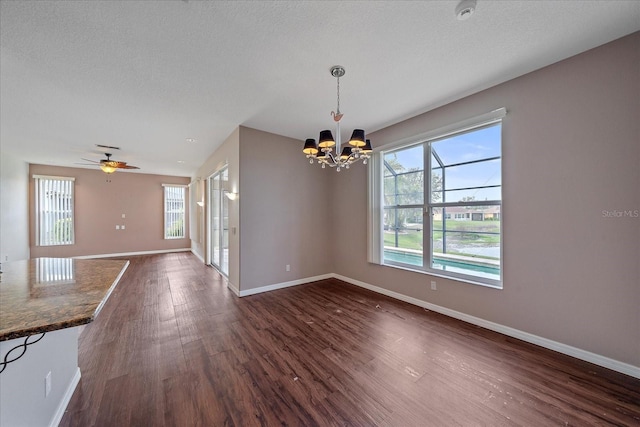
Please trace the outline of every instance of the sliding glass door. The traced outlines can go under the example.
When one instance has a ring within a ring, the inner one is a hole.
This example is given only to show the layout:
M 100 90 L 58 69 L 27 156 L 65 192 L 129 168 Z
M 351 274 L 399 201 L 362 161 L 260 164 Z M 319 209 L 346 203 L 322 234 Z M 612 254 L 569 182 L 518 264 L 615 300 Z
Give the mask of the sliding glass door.
M 228 218 L 228 199 L 225 195 L 225 191 L 228 181 L 228 170 L 226 166 L 214 174 L 209 178 L 210 198 L 209 206 L 211 207 L 210 216 L 210 264 L 217 268 L 222 273 L 228 276 L 228 246 L 229 241 Z

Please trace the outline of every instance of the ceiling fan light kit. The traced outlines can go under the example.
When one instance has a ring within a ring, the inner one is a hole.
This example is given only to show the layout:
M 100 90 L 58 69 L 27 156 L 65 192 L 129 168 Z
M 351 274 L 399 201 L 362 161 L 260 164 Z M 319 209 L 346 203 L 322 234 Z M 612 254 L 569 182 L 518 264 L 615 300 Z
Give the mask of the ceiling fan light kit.
M 336 111 L 331 111 L 331 115 L 336 125 L 336 138 L 334 139 L 330 130 L 322 130 L 319 135 L 318 143 L 312 138 L 306 139 L 303 148 L 303 152 L 313 165 L 315 159 L 324 169 L 326 166 L 335 167 L 338 172 L 343 168 L 349 169 L 350 165 L 360 160 L 366 165 L 372 151 L 370 140 L 366 138 L 364 129 L 355 129 L 352 134 L 351 138 L 348 142 L 350 146 L 341 147 L 340 121 L 344 115 L 340 111 L 340 77 L 344 76 L 346 71 L 344 67 L 337 65 L 330 68 L 331 75 L 337 79 L 337 106 Z M 335 155 L 332 149 L 335 147 Z
M 100 167 L 102 171 L 108 174 L 114 173 L 114 172 L 118 169 L 114 167 L 106 164 L 101 164 Z

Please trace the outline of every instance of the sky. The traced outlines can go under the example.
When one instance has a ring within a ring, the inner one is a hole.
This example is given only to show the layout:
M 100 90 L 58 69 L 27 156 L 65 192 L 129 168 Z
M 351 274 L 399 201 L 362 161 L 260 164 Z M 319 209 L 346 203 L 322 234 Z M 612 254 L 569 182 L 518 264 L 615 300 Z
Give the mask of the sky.
M 497 123 L 486 127 L 431 142 L 432 149 L 440 158 L 445 166 L 465 162 L 501 156 L 501 124 Z M 446 168 L 445 183 L 445 190 L 470 187 L 501 184 L 501 159 L 467 165 L 454 166 Z M 423 146 L 414 146 L 414 147 L 385 154 L 385 158 L 395 158 L 404 166 L 405 170 L 418 169 L 423 169 Z M 501 192 L 499 188 L 451 191 L 447 193 L 445 202 L 459 201 L 462 197 L 473 196 L 477 200 L 501 200 Z

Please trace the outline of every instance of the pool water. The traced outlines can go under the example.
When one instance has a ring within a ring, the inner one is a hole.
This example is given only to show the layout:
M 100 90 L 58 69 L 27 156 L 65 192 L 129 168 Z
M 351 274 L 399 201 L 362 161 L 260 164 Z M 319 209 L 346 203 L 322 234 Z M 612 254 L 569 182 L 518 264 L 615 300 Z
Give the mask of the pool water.
M 462 273 L 468 273 L 472 271 L 479 276 L 500 280 L 500 268 L 464 262 L 445 258 L 441 258 L 436 255 L 434 258 L 433 268 L 437 269 Z M 422 254 L 384 250 L 384 260 L 418 266 L 422 266 Z

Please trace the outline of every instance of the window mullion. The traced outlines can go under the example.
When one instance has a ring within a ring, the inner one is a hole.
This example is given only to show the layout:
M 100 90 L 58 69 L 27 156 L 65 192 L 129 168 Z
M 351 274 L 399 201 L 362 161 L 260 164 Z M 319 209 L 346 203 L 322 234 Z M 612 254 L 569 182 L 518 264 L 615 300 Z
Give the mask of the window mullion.
M 400 204 L 396 205 L 387 205 L 383 207 L 386 209 L 403 209 L 416 208 L 420 209 L 424 207 L 426 205 L 422 204 L 408 204 L 406 205 Z
M 423 261 L 422 268 L 424 269 L 430 267 L 431 254 L 433 250 L 432 232 L 433 226 L 433 214 L 431 209 L 432 193 L 432 166 L 431 161 L 432 157 L 431 152 L 431 145 L 428 143 L 424 143 L 423 148 L 423 161 L 425 173 L 424 172 L 423 187 L 424 195 L 422 211 L 423 209 L 423 249 Z
M 477 206 L 499 206 L 503 203 L 500 201 L 494 200 L 486 201 L 469 201 L 457 202 L 435 203 L 430 204 L 433 207 L 454 207 Z

